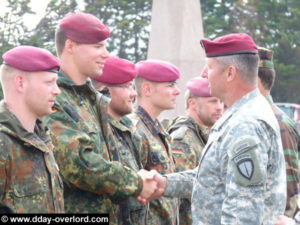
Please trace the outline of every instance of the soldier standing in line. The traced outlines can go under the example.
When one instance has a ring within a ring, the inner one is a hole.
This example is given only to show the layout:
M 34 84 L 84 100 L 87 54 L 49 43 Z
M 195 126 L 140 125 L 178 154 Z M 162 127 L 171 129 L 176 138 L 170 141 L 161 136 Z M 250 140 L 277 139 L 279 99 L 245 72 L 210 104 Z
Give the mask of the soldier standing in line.
M 294 121 L 291 119 L 273 103 L 273 99 L 270 93 L 274 83 L 276 74 L 273 63 L 273 53 L 271 50 L 258 47 L 258 54 L 260 59 L 259 63 L 258 78 L 258 87 L 262 95 L 267 98 L 269 102 L 277 120 L 279 124 L 282 144 L 284 153 L 286 166 L 287 184 L 287 201 L 284 215 L 293 218 L 299 210 L 298 203 L 300 192 L 300 184 L 298 170 L 299 172 L 299 157 L 298 159 L 300 148 L 300 136 L 298 132 Z
M 56 100 L 53 113 L 45 118 L 46 123 L 51 127 L 53 134 L 53 140 L 55 147 L 55 156 L 65 183 L 65 209 L 67 213 L 110 213 L 110 224 L 121 224 L 117 217 L 118 211 L 118 203 L 131 197 L 136 197 L 140 196 L 144 198 L 156 190 L 156 182 L 151 180 L 148 172 L 138 173 L 116 161 L 111 160 L 109 153 L 109 148 L 112 143 L 107 143 L 104 137 L 109 135 L 106 128 L 109 124 L 102 124 L 100 120 L 101 114 L 97 113 L 101 103 L 96 100 L 101 98 L 101 94 L 91 86 L 90 76 L 100 76 L 105 62 L 109 55 L 106 49 L 106 39 L 110 36 L 109 28 L 102 24 L 100 20 L 91 14 L 81 13 L 75 13 L 66 15 L 60 22 L 55 37 L 57 52 L 61 61 L 61 67 L 58 78 L 58 85 L 62 93 Z
M 168 130 L 169 133 L 172 139 L 171 145 L 173 154 L 176 162 L 175 167 L 177 172 L 193 169 L 198 166 L 202 151 L 208 139 L 209 130 L 216 121 L 222 116 L 223 110 L 223 103 L 217 98 L 211 96 L 209 87 L 208 86 L 208 82 L 206 78 L 197 77 L 188 81 L 187 86 L 187 90 L 185 94 L 185 104 L 187 112 L 187 116 L 177 117 Z M 180 224 L 192 224 L 191 203 L 190 199 L 180 199 L 179 209 L 180 217 Z M 206 69 L 202 72 L 207 73 Z
M 251 37 L 246 34 L 240 33 L 226 35 L 212 40 L 204 39 L 200 41 L 206 53 L 208 72 L 207 76 L 212 96 L 218 97 L 228 108 L 219 120 L 215 123 L 210 132 L 208 141 L 203 151 L 198 167 L 193 170 L 184 171 L 179 173 L 168 174 L 164 177 L 157 173 L 156 178 L 159 182 L 158 191 L 149 200 L 161 195 L 170 196 L 188 197 L 192 195 L 192 210 L 193 224 L 204 225 L 237 224 L 250 225 L 274 225 L 279 216 L 284 212 L 286 199 L 286 182 L 285 165 L 279 127 L 276 119 L 267 100 L 260 94 L 257 88 L 258 64 L 258 50 Z
M 133 101 L 136 96 L 136 92 L 133 87 L 133 80 L 137 75 L 135 65 L 127 60 L 116 57 L 109 57 L 106 61 L 103 70 L 103 75 L 96 77 L 92 77 L 93 86 L 100 91 L 102 91 L 109 96 L 102 95 L 103 101 L 107 102 L 108 107 L 102 107 L 101 112 L 102 112 L 101 121 L 103 123 L 109 123 L 111 131 L 109 136 L 103 137 L 115 144 L 109 146 L 109 150 L 112 160 L 119 161 L 124 165 L 132 169 L 137 172 L 143 168 L 140 160 L 141 138 L 137 135 L 136 130 L 131 121 L 126 115 L 131 113 L 133 110 Z M 120 214 L 123 224 L 136 224 L 145 225 L 146 213 L 146 207 L 139 203 L 136 199 L 131 198 L 119 204 L 120 206 Z M 107 91 L 108 88 L 109 94 Z
M 141 161 L 145 169 L 150 170 L 154 169 L 162 174 L 173 173 L 175 168 L 174 161 L 170 145 L 170 137 L 159 122 L 157 118 L 162 111 L 174 108 L 176 101 L 176 97 L 180 94 L 180 90 L 176 87 L 176 81 L 180 76 L 180 71 L 174 66 L 167 62 L 155 60 L 140 61 L 136 64 L 138 75 L 135 81 L 135 85 L 137 92 L 137 107 L 135 111 L 131 116 L 134 124 L 137 128 L 138 134 L 142 137 L 143 143 L 143 148 L 141 152 Z M 178 222 L 178 212 L 177 199 L 163 197 L 149 203 L 149 209 L 147 217 L 147 224 L 158 224 L 173 225 Z
M 59 65 L 59 60 L 48 51 L 44 49 L 28 46 L 21 46 L 10 50 L 3 55 L 3 63 L 1 67 L 1 82 L 4 94 L 4 99 L 0 103 L 0 213 L 64 213 L 63 188 L 63 184 L 59 174 L 59 170 L 54 158 L 53 151 L 53 146 L 50 138 L 49 131 L 43 124 L 40 118 L 50 113 L 56 97 L 60 92 L 56 82 Z

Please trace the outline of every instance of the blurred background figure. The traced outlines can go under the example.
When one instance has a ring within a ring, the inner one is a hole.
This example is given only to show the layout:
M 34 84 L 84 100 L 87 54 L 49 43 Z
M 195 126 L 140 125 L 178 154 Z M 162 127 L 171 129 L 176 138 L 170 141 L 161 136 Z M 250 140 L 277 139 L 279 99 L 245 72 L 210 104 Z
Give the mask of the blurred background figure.
M 300 194 L 299 167 L 300 136 L 296 128 L 295 122 L 290 118 L 273 103 L 272 96 L 270 95 L 273 85 L 275 81 L 276 74 L 273 63 L 273 52 L 270 50 L 265 48 L 259 47 L 258 52 L 260 60 L 259 62 L 258 79 L 258 87 L 262 95 L 267 98 L 268 102 L 269 102 L 279 124 L 282 143 L 285 159 L 286 168 L 287 184 L 287 198 L 286 207 L 284 215 L 293 218 L 299 210 L 298 202 Z
M 169 133 L 172 139 L 171 143 L 172 151 L 176 161 L 175 166 L 176 167 L 175 171 L 178 172 L 190 169 L 193 169 L 197 167 L 201 156 L 202 151 L 208 139 L 209 131 L 215 122 L 222 116 L 223 110 L 223 103 L 217 98 L 211 96 L 209 87 L 208 86 L 208 82 L 206 78 L 197 77 L 188 81 L 187 86 L 187 90 L 185 94 L 185 106 L 187 114 L 186 116 L 182 116 L 175 118 L 168 130 Z M 192 224 L 191 205 L 190 199 L 180 199 L 179 209 L 180 217 L 180 224 Z M 207 74 L 207 68 L 202 72 Z
M 154 169 L 163 174 L 173 173 L 175 168 L 174 160 L 170 145 L 170 137 L 160 123 L 157 118 L 164 110 L 173 109 L 176 103 L 176 99 L 180 92 L 176 84 L 176 80 L 180 78 L 180 71 L 172 64 L 164 61 L 154 60 L 148 60 L 144 61 L 141 61 L 136 64 L 138 75 L 135 81 L 135 85 L 137 93 L 137 97 L 136 108 L 134 112 L 131 116 L 133 122 L 137 128 L 138 134 L 142 137 L 144 146 L 145 147 L 141 153 L 141 161 L 145 169 L 148 170 Z M 178 213 L 177 198 L 172 198 L 162 197 L 149 203 L 149 209 L 147 217 L 147 224 L 162 224 L 175 225 L 178 221 Z

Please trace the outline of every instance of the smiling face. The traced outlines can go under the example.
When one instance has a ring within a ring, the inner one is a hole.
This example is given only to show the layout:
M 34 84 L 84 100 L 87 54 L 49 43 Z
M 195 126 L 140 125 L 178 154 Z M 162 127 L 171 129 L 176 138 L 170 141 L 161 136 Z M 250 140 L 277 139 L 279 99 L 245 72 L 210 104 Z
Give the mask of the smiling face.
M 57 78 L 57 74 L 52 72 L 42 71 L 44 72 L 37 72 L 31 73 L 25 76 L 24 77 L 24 103 L 28 110 L 37 118 L 51 113 L 55 100 L 56 96 L 60 94 L 60 91 L 58 87 L 56 82 Z
M 111 86 L 108 87 L 110 92 L 111 97 L 111 101 L 109 105 L 110 109 L 111 112 L 118 117 L 122 117 L 123 116 L 131 113 L 133 109 L 133 101 L 137 94 L 133 87 L 133 82 L 131 81 L 124 84 Z
M 105 61 L 109 56 L 108 52 L 106 48 L 106 42 L 105 40 L 98 43 L 92 44 L 83 44 L 72 42 L 74 43 L 73 52 L 73 56 L 74 62 L 77 67 L 78 71 L 83 75 L 87 77 L 94 77 L 102 75 L 102 73 Z

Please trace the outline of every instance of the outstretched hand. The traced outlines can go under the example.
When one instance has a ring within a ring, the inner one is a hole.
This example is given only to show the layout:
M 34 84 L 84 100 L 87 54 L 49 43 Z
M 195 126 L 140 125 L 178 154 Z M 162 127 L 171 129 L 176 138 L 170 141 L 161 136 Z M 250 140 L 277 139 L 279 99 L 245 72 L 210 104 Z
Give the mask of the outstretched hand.
M 142 176 L 144 184 L 142 192 L 140 194 L 137 199 L 139 202 L 145 205 L 146 204 L 150 201 L 158 198 L 163 195 L 164 192 L 167 184 L 167 178 L 162 176 L 155 170 L 148 171 L 143 169 L 138 172 L 138 174 Z
M 286 216 L 282 215 L 281 215 L 275 223 L 274 225 L 295 225 L 295 221 L 292 219 Z

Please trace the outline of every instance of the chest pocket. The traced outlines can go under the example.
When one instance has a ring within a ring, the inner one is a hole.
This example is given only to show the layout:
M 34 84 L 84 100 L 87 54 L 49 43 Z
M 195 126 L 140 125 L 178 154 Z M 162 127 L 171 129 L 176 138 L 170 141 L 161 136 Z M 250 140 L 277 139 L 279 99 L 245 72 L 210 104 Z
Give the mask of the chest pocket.
M 150 164 L 148 169 L 155 169 L 160 172 L 162 173 L 166 172 L 170 172 L 171 166 L 170 161 L 164 148 L 158 144 L 157 145 L 156 143 L 151 145 L 151 150 L 149 153 L 149 158 L 148 160 L 149 164 Z
M 26 180 L 21 183 L 15 184 L 13 189 L 14 203 L 16 211 L 20 213 L 20 212 L 24 213 L 29 212 L 47 212 L 48 210 L 47 204 L 48 200 L 47 199 L 47 195 L 50 191 L 48 186 L 45 180 L 45 178 L 38 177 L 34 177 Z

